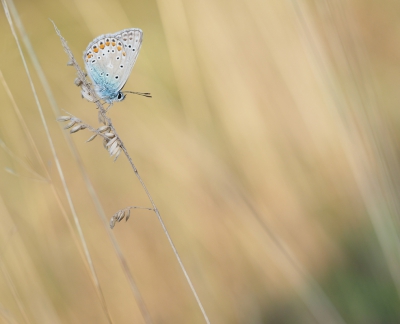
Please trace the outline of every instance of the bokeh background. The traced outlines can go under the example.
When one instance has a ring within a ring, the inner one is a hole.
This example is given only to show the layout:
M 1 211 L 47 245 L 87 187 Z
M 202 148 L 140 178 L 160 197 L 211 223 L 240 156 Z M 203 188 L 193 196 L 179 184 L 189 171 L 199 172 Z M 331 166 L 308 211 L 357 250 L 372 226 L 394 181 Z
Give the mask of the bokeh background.
M 93 104 L 83 100 L 74 82 L 76 71 L 66 65 L 68 59 L 49 19 L 54 21 L 81 65 L 83 50 L 94 37 L 136 26 L 144 31 L 143 46 L 125 90 L 151 92 L 153 99 L 132 95 L 114 106 L 109 114 L 157 205 L 211 323 L 400 323 L 399 167 L 400 91 L 400 2 L 385 0 L 360 1 L 206 0 L 132 1 L 124 0 L 6 0 L 37 96 L 37 102 L 3 6 L 0 15 L 0 220 L 0 319 L 7 323 L 148 323 L 126 275 L 132 275 L 153 323 L 206 323 L 156 216 L 150 211 L 133 211 L 129 221 L 118 223 L 111 234 L 101 215 L 109 219 L 118 210 L 128 206 L 152 206 L 123 155 L 114 163 L 99 139 L 85 144 L 90 135 L 86 130 L 70 136 L 55 119 L 67 111 L 96 127 L 98 114 Z M 78 231 L 38 107 L 39 102 L 81 227 Z M 103 307 L 77 235 L 81 229 L 106 303 Z

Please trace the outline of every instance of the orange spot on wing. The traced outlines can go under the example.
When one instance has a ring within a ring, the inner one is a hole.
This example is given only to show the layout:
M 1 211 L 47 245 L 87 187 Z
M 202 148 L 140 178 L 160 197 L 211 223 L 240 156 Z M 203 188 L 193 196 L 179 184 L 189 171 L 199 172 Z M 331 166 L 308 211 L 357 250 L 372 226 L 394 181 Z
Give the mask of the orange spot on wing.
M 108 45 L 109 47 L 110 43 L 108 40 L 105 44 L 106 44 L 107 47 Z
M 118 46 L 117 49 L 119 51 L 121 51 L 122 47 L 120 46 Z
M 115 46 L 117 44 L 114 42 L 112 42 L 112 46 Z
M 125 52 L 121 53 L 124 55 L 122 56 L 126 56 L 126 53 Z
M 98 51 L 99 51 L 97 47 L 92 50 L 96 53 L 98 53 Z
M 102 49 L 104 49 L 105 45 L 103 44 L 102 43 L 99 47 Z

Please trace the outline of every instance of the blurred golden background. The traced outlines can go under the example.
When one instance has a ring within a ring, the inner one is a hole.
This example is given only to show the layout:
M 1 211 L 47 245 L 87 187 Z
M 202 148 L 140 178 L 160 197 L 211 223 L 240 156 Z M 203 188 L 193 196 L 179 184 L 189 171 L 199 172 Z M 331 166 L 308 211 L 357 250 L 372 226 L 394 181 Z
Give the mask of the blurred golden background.
M 66 65 L 68 59 L 49 19 L 54 21 L 80 64 L 82 53 L 90 41 L 97 36 L 135 26 L 145 32 L 142 48 L 125 90 L 151 92 L 153 99 L 130 95 L 111 109 L 110 115 L 158 207 L 211 323 L 400 323 L 399 167 L 400 91 L 400 1 L 311 1 L 278 0 L 226 1 L 172 0 L 168 1 L 88 0 L 2 0 L 0 63 L 0 175 L 0 317 L 4 323 L 148 323 L 126 275 L 133 276 L 152 323 L 206 323 L 156 215 L 149 211 L 132 210 L 130 219 L 117 224 L 111 234 L 101 217 L 102 209 L 108 221 L 117 210 L 133 205 L 151 207 L 150 202 L 123 155 L 114 164 L 99 139 L 85 144 L 91 134 L 84 130 L 70 136 L 55 119 L 65 110 L 94 126 L 98 125 L 96 107 L 82 98 L 74 82 L 76 71 Z M 73 215 L 37 104 L 41 107 L 104 298 L 103 304 L 87 264 Z M 6 2 L 38 97 L 36 102 L 18 47 L 5 14 Z M 71 138 L 77 148 L 74 153 L 67 141 Z

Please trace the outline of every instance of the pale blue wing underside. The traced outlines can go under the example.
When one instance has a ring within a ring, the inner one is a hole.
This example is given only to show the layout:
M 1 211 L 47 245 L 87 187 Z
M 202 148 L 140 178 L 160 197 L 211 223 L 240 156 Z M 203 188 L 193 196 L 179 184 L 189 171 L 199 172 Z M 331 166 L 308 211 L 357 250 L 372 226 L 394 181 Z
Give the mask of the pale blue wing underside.
M 142 42 L 143 34 L 140 29 L 133 28 L 123 30 L 113 34 L 107 34 L 99 36 L 90 43 L 84 53 L 84 60 L 86 69 L 89 76 L 93 82 L 94 88 L 98 97 L 110 103 L 119 99 L 120 90 L 122 89 L 126 82 L 136 61 Z

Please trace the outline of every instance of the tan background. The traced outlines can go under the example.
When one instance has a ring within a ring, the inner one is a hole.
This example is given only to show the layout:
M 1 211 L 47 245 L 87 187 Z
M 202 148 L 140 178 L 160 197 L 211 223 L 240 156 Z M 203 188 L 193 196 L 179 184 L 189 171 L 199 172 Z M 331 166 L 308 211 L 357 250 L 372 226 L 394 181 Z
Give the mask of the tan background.
M 69 148 L 30 56 L 36 55 L 59 109 L 64 109 L 96 127 L 97 117 L 94 105 L 82 99 L 74 83 L 75 69 L 66 66 L 67 58 L 49 19 L 55 22 L 80 63 L 82 52 L 94 37 L 134 26 L 144 30 L 143 46 L 125 90 L 151 92 L 153 99 L 130 95 L 109 113 L 154 199 L 212 323 L 400 323 L 399 185 L 400 73 L 400 2 L 385 1 L 179 0 L 160 1 L 64 0 L 19 0 L 14 4 L 33 49 L 27 49 L 17 33 L 93 261 L 113 323 L 145 323 L 73 154 Z M 23 63 L 3 9 L 0 15 L 0 110 L 0 137 L 2 145 L 0 153 L 0 314 L 5 323 L 108 323 L 79 250 L 80 242 L 73 239 L 77 231 Z M 129 221 L 117 224 L 113 231 L 154 323 L 206 323 L 155 215 L 147 211 L 133 211 Z M 71 136 L 108 219 L 119 209 L 129 206 L 151 206 L 124 155 L 114 164 L 99 140 L 86 144 L 89 132 L 83 131 Z M 21 119 L 25 122 L 39 153 L 34 148 Z M 63 215 L 61 205 L 73 226 L 71 231 Z

